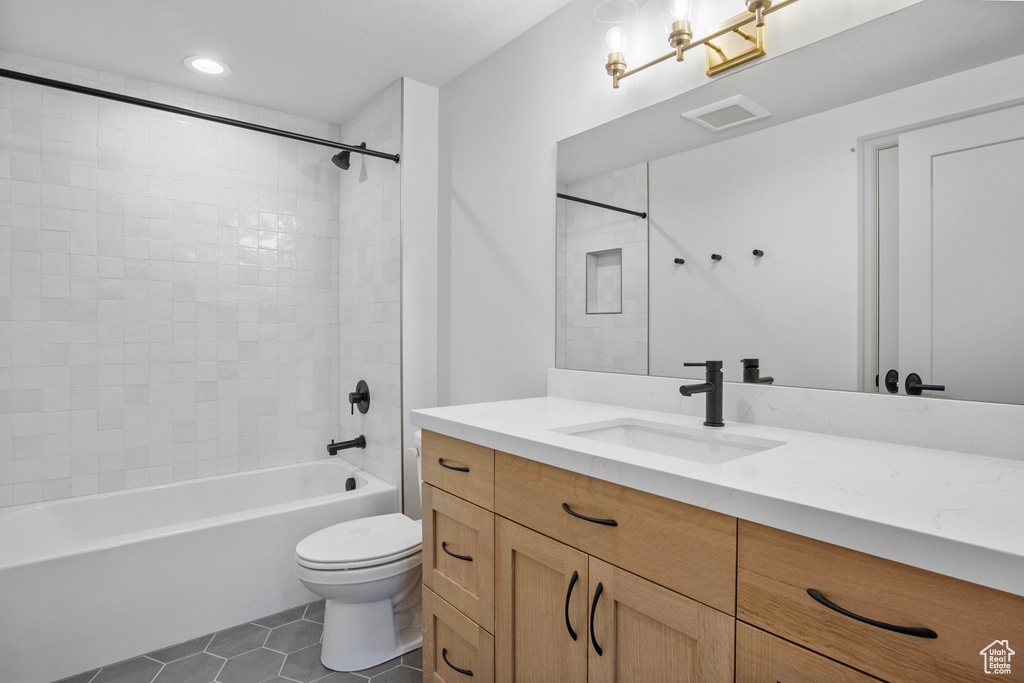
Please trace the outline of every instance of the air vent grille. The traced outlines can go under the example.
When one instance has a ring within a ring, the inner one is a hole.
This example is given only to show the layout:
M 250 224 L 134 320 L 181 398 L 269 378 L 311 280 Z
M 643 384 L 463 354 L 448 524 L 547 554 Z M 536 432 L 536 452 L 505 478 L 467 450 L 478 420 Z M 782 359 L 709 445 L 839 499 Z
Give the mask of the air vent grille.
M 695 122 L 712 131 L 719 131 L 754 120 L 770 116 L 770 112 L 741 95 L 740 95 L 682 114 L 682 116 Z

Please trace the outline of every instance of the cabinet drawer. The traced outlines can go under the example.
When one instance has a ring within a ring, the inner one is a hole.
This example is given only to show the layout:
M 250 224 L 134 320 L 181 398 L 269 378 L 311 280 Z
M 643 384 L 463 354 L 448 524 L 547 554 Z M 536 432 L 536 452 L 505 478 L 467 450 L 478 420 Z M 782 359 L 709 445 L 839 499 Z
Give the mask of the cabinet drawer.
M 494 510 L 494 450 L 425 430 L 422 434 L 422 475 L 425 482 L 489 510 Z
M 821 683 L 825 681 L 832 683 L 875 683 L 879 680 L 850 668 L 741 622 L 736 623 L 736 683 Z
M 997 639 L 1024 644 L 1024 598 L 847 549 L 740 520 L 737 617 L 882 679 L 924 682 L 986 680 L 981 651 Z M 938 637 L 921 637 L 889 630 L 854 619 L 826 606 L 807 593 L 815 589 L 824 598 L 850 612 L 884 624 L 931 629 Z
M 488 631 L 493 633 L 494 595 L 494 515 L 490 512 L 424 483 L 423 488 L 423 580 L 424 584 Z
M 494 683 L 494 642 L 492 636 L 429 589 L 424 586 L 422 602 L 423 634 L 423 679 L 436 683 Z
M 496 452 L 496 512 L 521 524 L 730 614 L 734 612 L 735 590 L 736 518 L 727 516 L 507 454 Z M 581 516 L 616 524 L 588 521 Z

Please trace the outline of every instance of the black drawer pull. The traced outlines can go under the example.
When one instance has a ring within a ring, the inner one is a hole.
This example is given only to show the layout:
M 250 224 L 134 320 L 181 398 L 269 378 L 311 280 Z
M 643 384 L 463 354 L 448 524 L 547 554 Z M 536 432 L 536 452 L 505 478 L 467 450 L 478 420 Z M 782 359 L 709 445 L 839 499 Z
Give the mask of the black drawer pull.
M 938 637 L 937 633 L 929 628 L 921 627 L 908 627 L 889 624 L 861 616 L 851 612 L 839 606 L 825 598 L 822 593 L 815 589 L 807 589 L 807 593 L 815 600 L 826 607 L 843 615 L 864 623 L 883 629 L 907 635 L 923 638 L 928 638 L 933 639 Z
M 567 629 L 571 637 L 575 642 L 578 638 L 577 634 L 571 625 L 569 617 L 569 610 L 571 595 L 579 577 L 578 571 L 574 571 L 567 590 L 565 602 L 565 620 Z
M 455 671 L 465 676 L 469 677 L 473 677 L 474 673 L 470 670 L 461 668 L 454 665 L 448 660 L 447 656 L 447 652 L 446 648 L 442 648 L 442 657 L 445 664 Z
M 446 542 L 442 542 L 442 550 L 448 555 L 460 560 L 471 562 L 473 561 L 473 557 L 466 555 L 460 555 L 448 550 Z
M 595 518 L 582 515 L 573 511 L 567 503 L 562 503 L 562 509 L 567 513 L 577 518 L 590 522 L 603 525 L 615 527 L 617 526 L 617 521 L 610 519 Z
M 597 641 L 594 627 L 594 623 L 598 602 L 603 590 L 603 583 L 599 582 L 595 591 L 592 604 L 590 618 L 590 633 L 593 647 L 598 656 L 603 656 L 603 651 Z
M 443 458 L 439 458 L 438 463 L 444 468 L 456 471 L 468 473 L 471 470 L 467 467 L 455 466 L 449 465 L 444 462 Z

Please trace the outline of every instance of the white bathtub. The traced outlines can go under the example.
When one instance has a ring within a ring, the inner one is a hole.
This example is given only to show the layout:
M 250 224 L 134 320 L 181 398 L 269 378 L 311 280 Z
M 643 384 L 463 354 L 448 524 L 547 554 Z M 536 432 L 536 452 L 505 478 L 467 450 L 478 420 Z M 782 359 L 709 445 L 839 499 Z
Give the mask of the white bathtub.
M 351 519 L 394 512 L 397 508 L 396 488 L 339 460 L 321 461 L 0 510 L 0 682 L 33 683 L 58 679 L 316 600 L 293 575 L 295 544 L 317 529 Z M 357 489 L 345 492 L 345 480 L 355 476 Z

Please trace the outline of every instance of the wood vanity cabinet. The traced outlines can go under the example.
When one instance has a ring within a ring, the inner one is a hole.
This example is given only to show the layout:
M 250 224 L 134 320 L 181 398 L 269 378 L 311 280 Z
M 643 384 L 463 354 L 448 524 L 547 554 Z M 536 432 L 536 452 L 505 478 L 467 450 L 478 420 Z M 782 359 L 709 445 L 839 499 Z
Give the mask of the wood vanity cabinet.
M 568 683 L 806 683 L 933 682 L 987 680 L 980 651 L 996 639 L 1024 648 L 1024 598 L 702 509 L 437 434 L 424 431 L 424 528 L 423 577 L 424 680 L 433 682 Z

